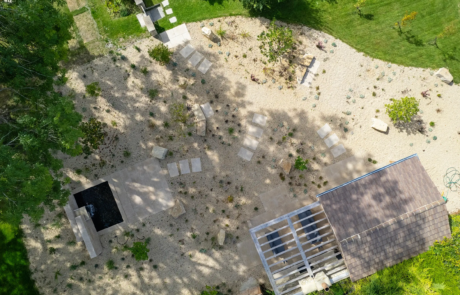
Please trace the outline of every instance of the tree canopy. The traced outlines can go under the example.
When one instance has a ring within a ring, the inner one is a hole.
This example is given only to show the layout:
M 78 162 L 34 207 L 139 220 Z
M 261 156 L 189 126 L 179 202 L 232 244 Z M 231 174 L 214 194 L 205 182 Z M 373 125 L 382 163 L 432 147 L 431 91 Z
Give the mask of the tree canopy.
M 0 214 L 19 221 L 24 212 L 35 218 L 40 217 L 44 209 L 38 206 L 43 203 L 52 207 L 54 199 L 62 204 L 69 193 L 62 187 L 65 182 L 59 170 L 63 167 L 62 161 L 56 158 L 57 151 L 70 155 L 76 155 L 82 152 L 78 140 L 83 134 L 79 127 L 82 116 L 75 111 L 72 97 L 63 96 L 54 89 L 56 75 L 63 74 L 58 63 L 66 58 L 66 45 L 71 36 L 69 29 L 72 21 L 56 7 L 65 3 L 61 0 L 18 0 L 11 3 L 0 3 L 0 184 Z

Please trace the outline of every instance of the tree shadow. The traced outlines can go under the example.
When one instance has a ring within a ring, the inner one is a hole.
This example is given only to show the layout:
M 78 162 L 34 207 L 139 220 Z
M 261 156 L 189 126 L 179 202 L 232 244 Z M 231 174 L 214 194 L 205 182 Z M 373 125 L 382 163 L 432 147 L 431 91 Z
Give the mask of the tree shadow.
M 400 132 L 405 132 L 409 135 L 413 135 L 418 134 L 426 135 L 427 129 L 426 125 L 423 119 L 420 115 L 417 115 L 412 118 L 411 122 L 404 122 L 400 121 L 394 124 L 395 128 Z

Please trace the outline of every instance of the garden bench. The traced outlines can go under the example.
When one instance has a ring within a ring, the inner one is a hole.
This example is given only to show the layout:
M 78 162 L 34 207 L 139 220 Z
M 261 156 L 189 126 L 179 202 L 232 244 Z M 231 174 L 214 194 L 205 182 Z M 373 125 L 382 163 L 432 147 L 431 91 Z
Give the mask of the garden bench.
M 317 228 L 316 224 L 311 224 L 315 222 L 315 221 L 312 217 L 308 217 L 312 215 L 311 210 L 307 210 L 297 215 L 299 216 L 298 217 L 302 226 L 304 231 L 307 235 L 307 239 L 313 243 L 317 243 L 322 241 L 321 237 L 317 238 L 320 234 L 319 235 L 319 231 L 315 231 Z
M 276 238 L 279 238 L 279 233 L 277 232 L 275 232 L 268 235 L 267 234 L 267 239 L 269 242 L 269 244 L 274 255 L 276 255 L 285 251 L 285 249 L 284 245 L 280 245 L 282 244 L 282 240 Z M 275 241 L 272 241 L 273 240 Z

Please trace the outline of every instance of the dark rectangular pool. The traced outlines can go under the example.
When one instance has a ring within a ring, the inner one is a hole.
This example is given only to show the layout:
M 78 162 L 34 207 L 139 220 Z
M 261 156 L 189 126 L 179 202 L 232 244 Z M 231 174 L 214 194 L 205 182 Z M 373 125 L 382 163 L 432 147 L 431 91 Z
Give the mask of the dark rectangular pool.
M 120 212 L 108 182 L 104 182 L 100 184 L 87 189 L 75 194 L 74 195 L 78 207 L 85 207 L 94 224 L 97 231 L 99 231 L 117 224 L 123 222 L 123 219 Z

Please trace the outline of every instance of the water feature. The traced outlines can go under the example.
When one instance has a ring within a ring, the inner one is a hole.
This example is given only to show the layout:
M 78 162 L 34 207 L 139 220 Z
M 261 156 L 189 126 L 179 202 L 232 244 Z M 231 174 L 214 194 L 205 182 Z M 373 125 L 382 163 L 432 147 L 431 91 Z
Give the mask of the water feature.
M 97 231 L 99 231 L 117 224 L 123 222 L 123 218 L 122 217 L 108 182 L 104 182 L 80 192 L 74 195 L 76 201 L 79 208 L 81 207 L 85 207 L 94 224 Z

